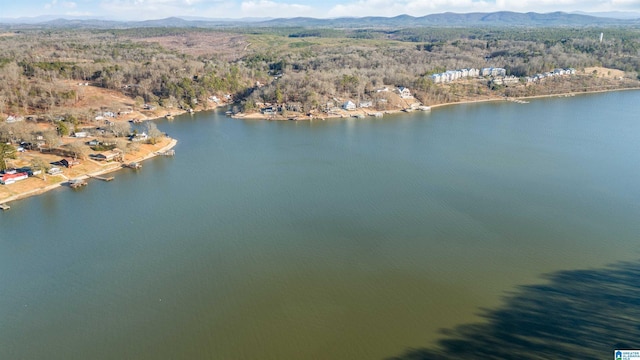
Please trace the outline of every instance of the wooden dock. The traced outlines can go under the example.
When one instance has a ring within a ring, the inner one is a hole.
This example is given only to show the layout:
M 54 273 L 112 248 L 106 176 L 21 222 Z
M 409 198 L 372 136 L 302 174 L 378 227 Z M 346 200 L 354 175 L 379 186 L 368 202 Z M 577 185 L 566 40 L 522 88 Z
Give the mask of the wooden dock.
M 0 209 L 5 211 L 10 209 L 10 206 L 4 203 L 3 203 L 1 204 L 0 205 Z
M 89 175 L 89 177 L 100 180 L 108 182 L 114 180 L 114 178 L 113 176 L 109 177 L 105 177 Z
M 87 182 L 85 180 L 81 179 L 73 179 L 69 181 L 69 186 L 73 189 L 79 188 L 87 185 Z
M 139 169 L 143 166 L 140 163 L 136 162 L 130 162 L 132 163 L 128 163 L 121 165 L 126 168 L 136 169 Z
M 175 150 L 171 149 L 163 152 L 159 152 L 155 153 L 158 155 L 165 156 L 174 156 L 175 154 Z

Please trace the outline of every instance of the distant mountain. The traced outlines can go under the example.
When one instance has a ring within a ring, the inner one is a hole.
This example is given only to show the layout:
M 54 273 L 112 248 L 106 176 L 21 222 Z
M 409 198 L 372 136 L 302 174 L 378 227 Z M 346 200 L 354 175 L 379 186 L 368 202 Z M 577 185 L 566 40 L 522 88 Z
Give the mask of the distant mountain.
M 178 17 L 185 20 L 194 21 L 217 22 L 259 22 L 266 21 L 274 19 L 270 17 L 259 18 L 255 17 L 235 18 L 209 18 L 205 17 L 187 16 L 180 16 Z
M 625 12 L 621 11 L 599 12 L 585 12 L 577 11 L 573 14 L 589 15 L 590 16 L 601 17 L 617 19 L 640 19 L 640 12 L 634 11 Z
M 59 19 L 61 19 L 61 15 L 43 15 L 39 16 L 31 17 L 7 18 L 0 18 L 0 24 L 39 24 Z M 64 19 L 67 20 L 102 20 L 104 19 L 99 17 L 77 16 L 65 16 Z
M 608 25 L 639 24 L 638 21 L 599 17 L 579 14 L 571 14 L 562 12 L 546 13 L 522 13 L 502 11 L 490 13 L 449 13 L 433 14 L 420 17 L 415 17 L 407 15 L 402 15 L 394 17 L 374 17 L 352 18 L 320 19 L 302 18 L 276 19 L 260 23 L 261 25 L 280 26 L 315 26 L 349 28 L 354 28 L 376 26 L 391 27 L 395 28 L 402 27 L 427 26 L 575 26 Z
M 324 19 L 304 17 L 273 19 L 248 18 L 240 19 L 213 19 L 197 17 L 172 17 L 163 19 L 140 21 L 116 21 L 97 19 L 76 18 L 62 19 L 53 19 L 49 17 L 25 18 L 8 20 L 0 18 L 0 23 L 16 26 L 17 24 L 48 27 L 89 28 L 125 28 L 148 27 L 207 28 L 234 27 L 292 27 L 325 28 L 400 28 L 430 26 L 521 26 L 525 27 L 548 26 L 598 26 L 621 25 L 640 25 L 640 19 L 624 19 L 563 12 L 543 13 L 522 13 L 503 11 L 488 13 L 449 13 L 433 14 L 420 17 L 415 17 L 408 15 L 401 15 L 393 17 L 363 17 Z
M 120 28 L 125 27 L 123 22 L 107 20 L 95 19 L 69 19 L 60 18 L 38 23 L 33 23 L 33 25 L 40 25 L 44 27 L 72 28 Z

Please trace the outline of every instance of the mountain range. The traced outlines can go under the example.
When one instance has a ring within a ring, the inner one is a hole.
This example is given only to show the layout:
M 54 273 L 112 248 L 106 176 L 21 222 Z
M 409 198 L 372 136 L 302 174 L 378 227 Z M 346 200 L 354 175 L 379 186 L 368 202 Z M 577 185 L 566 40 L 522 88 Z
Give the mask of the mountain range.
M 621 18 L 620 14 L 604 13 L 600 16 L 578 13 L 555 12 L 551 13 L 536 13 L 532 12 L 524 13 L 501 11 L 488 13 L 446 13 L 434 14 L 418 17 L 407 15 L 401 15 L 393 17 L 348 17 L 328 19 L 303 17 L 274 19 L 258 18 L 230 19 L 189 18 L 173 17 L 162 19 L 138 21 L 120 21 L 95 18 L 57 18 L 50 16 L 14 19 L 0 18 L 0 23 L 7 27 L 53 27 L 76 28 L 129 28 L 152 27 L 207 28 L 236 27 L 298 27 L 331 28 L 399 28 L 430 26 L 446 27 L 487 26 L 557 27 L 562 26 L 610 26 L 623 25 L 640 26 L 640 18 Z M 617 17 L 605 17 L 609 14 Z

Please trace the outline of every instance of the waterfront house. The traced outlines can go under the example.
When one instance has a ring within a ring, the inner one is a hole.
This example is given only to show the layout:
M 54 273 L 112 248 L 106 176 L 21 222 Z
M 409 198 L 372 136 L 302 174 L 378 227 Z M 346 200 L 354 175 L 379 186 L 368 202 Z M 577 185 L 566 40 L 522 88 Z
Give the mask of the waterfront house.
M 267 115 L 275 115 L 276 113 L 277 112 L 275 107 L 271 106 L 264 108 L 261 110 L 262 114 Z
M 62 170 L 60 168 L 56 167 L 52 167 L 46 172 L 50 175 L 57 175 L 62 174 Z
M 348 100 L 350 101 L 345 102 L 342 106 L 343 109 L 346 110 L 351 111 L 356 109 L 356 105 L 352 101 Z
M 143 133 L 139 133 L 133 134 L 130 138 L 130 140 L 134 142 L 138 142 L 147 141 L 149 137 L 148 136 L 145 132 L 141 132 Z
M 75 165 L 79 165 L 80 163 L 80 161 L 76 159 L 72 158 L 64 158 L 62 159 L 56 163 L 67 168 L 71 168 Z
M 401 86 L 400 85 L 397 90 L 402 99 L 411 98 L 412 98 L 412 96 L 410 91 L 408 88 Z
M 7 185 L 15 183 L 16 181 L 23 180 L 28 178 L 28 173 L 24 172 L 17 172 L 13 173 L 8 173 L 2 174 L 2 177 L 0 177 L 0 183 L 4 185 Z
M 373 106 L 373 105 L 372 101 L 362 101 L 364 102 L 360 102 L 359 106 L 361 107 L 359 108 L 369 108 Z
M 96 154 L 92 154 L 92 156 L 91 157 L 99 161 L 112 161 L 118 159 L 121 155 L 120 151 L 116 149 L 112 150 L 106 151 Z

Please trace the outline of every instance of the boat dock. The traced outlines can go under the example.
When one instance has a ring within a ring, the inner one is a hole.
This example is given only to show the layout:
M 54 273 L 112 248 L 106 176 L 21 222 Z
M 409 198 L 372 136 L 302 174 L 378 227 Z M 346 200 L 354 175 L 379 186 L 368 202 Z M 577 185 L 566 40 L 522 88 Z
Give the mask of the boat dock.
M 171 149 L 163 152 L 159 152 L 155 153 L 158 155 L 167 156 L 174 156 L 175 154 L 175 150 Z
M 73 180 L 69 180 L 69 186 L 74 189 L 87 185 L 87 182 L 83 179 L 71 179 Z
M 4 203 L 3 203 L 1 204 L 0 205 L 0 209 L 5 211 L 10 209 L 10 206 Z
M 113 176 L 109 177 L 104 177 L 91 175 L 87 175 L 91 178 L 97 179 L 99 180 L 106 181 L 106 182 L 114 180 L 114 178 Z
M 136 162 L 130 162 L 132 163 L 127 163 L 122 165 L 123 167 L 133 169 L 139 169 L 143 166 L 140 163 Z

